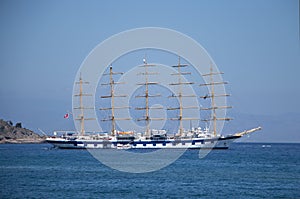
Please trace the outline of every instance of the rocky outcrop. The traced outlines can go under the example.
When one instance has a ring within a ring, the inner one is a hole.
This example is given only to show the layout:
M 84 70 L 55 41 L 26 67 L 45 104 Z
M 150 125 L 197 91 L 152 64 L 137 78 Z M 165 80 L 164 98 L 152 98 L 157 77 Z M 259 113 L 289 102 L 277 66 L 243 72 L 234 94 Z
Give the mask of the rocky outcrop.
M 45 137 L 35 133 L 29 129 L 23 128 L 21 123 L 16 123 L 15 127 L 11 121 L 5 121 L 1 119 L 0 120 L 0 143 L 40 143 L 45 141 Z

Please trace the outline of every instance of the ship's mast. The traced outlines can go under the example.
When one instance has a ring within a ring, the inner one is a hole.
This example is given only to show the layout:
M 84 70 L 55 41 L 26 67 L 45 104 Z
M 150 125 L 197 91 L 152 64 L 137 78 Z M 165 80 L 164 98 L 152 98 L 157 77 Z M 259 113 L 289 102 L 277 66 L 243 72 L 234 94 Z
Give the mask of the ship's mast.
M 193 109 L 198 108 L 197 106 L 183 107 L 183 98 L 186 97 L 197 97 L 194 95 L 183 95 L 182 89 L 183 91 L 183 85 L 191 85 L 195 83 L 193 82 L 186 82 L 182 80 L 182 75 L 189 75 L 192 73 L 188 72 L 183 72 L 182 73 L 181 68 L 188 66 L 187 64 L 181 64 L 180 55 L 178 58 L 178 65 L 173 66 L 171 67 L 177 68 L 178 72 L 170 75 L 177 75 L 178 77 L 178 82 L 174 83 L 171 83 L 170 85 L 179 87 L 178 88 L 178 92 L 177 95 L 168 96 L 171 97 L 177 97 L 179 100 L 179 107 L 175 107 L 167 108 L 167 110 L 179 110 L 179 114 L 178 118 L 171 118 L 171 120 L 179 120 L 179 130 L 180 136 L 182 135 L 184 130 L 183 127 L 183 120 L 198 120 L 198 118 L 184 118 L 183 115 L 183 110 L 186 109 Z
M 149 72 L 148 69 L 150 67 L 155 67 L 156 65 L 147 63 L 146 56 L 143 60 L 143 65 L 140 66 L 143 67 L 144 67 L 144 72 L 138 74 L 140 75 L 144 75 L 145 77 L 145 81 L 144 83 L 140 83 L 137 85 L 141 85 L 145 86 L 145 90 L 144 95 L 140 95 L 136 96 L 136 98 L 140 98 L 141 97 L 145 98 L 145 107 L 139 107 L 134 109 L 139 110 L 145 110 L 145 117 L 141 118 L 138 118 L 137 121 L 146 121 L 146 127 L 145 136 L 148 137 L 150 136 L 150 121 L 153 120 L 163 120 L 163 118 L 150 118 L 149 110 L 152 109 L 162 109 L 162 107 L 149 107 L 149 98 L 152 97 L 157 97 L 161 96 L 160 94 L 152 95 L 149 94 L 149 85 L 156 85 L 159 83 L 157 82 L 150 82 L 149 79 L 149 75 L 154 75 L 159 74 L 154 72 Z
M 82 137 L 85 133 L 85 127 L 84 129 L 85 120 L 95 120 L 95 118 L 85 118 L 84 114 L 84 110 L 87 109 L 95 109 L 93 108 L 84 107 L 83 102 L 83 97 L 86 96 L 92 96 L 92 94 L 89 94 L 83 93 L 83 84 L 89 84 L 89 82 L 84 82 L 82 78 L 81 73 L 80 74 L 79 82 L 76 82 L 76 84 L 79 84 L 79 94 L 74 95 L 74 96 L 79 97 L 79 107 L 74 108 L 74 109 L 78 109 L 80 110 L 80 114 L 78 118 L 76 118 L 76 120 L 80 120 L 80 135 L 82 135 Z
M 116 132 L 116 120 L 129 120 L 129 118 L 116 118 L 115 115 L 115 109 L 119 109 L 128 108 L 130 107 L 116 107 L 115 104 L 115 97 L 125 97 L 128 95 L 115 95 L 114 90 L 114 86 L 117 84 L 123 84 L 123 82 L 115 82 L 113 78 L 113 75 L 121 75 L 124 73 L 120 72 L 113 72 L 112 66 L 110 66 L 109 71 L 109 73 L 103 75 L 109 75 L 109 83 L 100 84 L 103 85 L 109 85 L 110 87 L 110 95 L 106 96 L 101 96 L 101 98 L 111 98 L 111 107 L 107 108 L 100 108 L 100 110 L 111 110 L 111 117 L 107 119 L 103 119 L 102 121 L 111 121 L 112 126 L 111 129 L 111 135 L 114 136 L 115 136 Z
M 226 82 L 214 82 L 214 78 L 212 78 L 216 75 L 225 74 L 222 72 L 214 72 L 212 63 L 210 63 L 210 72 L 201 76 L 209 76 L 209 82 L 205 84 L 200 84 L 200 86 L 210 86 L 210 94 L 203 96 L 199 97 L 204 99 L 208 98 L 211 98 L 211 107 L 207 108 L 201 108 L 201 110 L 211 110 L 212 112 L 212 117 L 209 119 L 205 119 L 201 121 L 207 121 L 205 122 L 212 121 L 213 123 L 213 127 L 212 134 L 215 136 L 217 136 L 217 121 L 219 120 L 228 121 L 232 119 L 230 118 L 218 118 L 216 112 L 217 109 L 224 109 L 233 108 L 230 106 L 217 106 L 215 99 L 217 97 L 226 97 L 230 95 L 228 94 L 224 94 L 216 95 L 215 92 L 215 85 L 223 85 L 228 83 Z

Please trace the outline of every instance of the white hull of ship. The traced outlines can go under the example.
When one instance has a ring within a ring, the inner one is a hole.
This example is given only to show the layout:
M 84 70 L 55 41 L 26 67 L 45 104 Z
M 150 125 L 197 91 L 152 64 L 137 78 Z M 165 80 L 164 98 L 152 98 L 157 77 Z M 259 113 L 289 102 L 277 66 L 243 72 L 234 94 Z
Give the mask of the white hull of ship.
M 146 140 L 128 141 L 124 140 L 120 141 L 98 140 L 75 140 L 57 139 L 53 138 L 51 139 L 47 139 L 47 142 L 53 145 L 57 148 L 70 149 L 187 149 L 185 148 L 192 149 L 228 149 L 230 145 L 233 141 L 240 137 L 230 137 L 228 138 L 224 138 L 205 140 L 195 139 L 175 140 L 171 139 L 167 140 L 160 140 L 156 141 L 150 140 Z

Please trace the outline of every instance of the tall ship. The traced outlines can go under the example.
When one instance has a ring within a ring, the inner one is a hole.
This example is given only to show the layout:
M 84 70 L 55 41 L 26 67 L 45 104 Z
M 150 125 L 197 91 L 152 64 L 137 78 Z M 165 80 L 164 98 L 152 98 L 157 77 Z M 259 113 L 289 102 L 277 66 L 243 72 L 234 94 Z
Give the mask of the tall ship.
M 149 71 L 149 67 L 155 67 L 155 64 L 148 64 L 145 58 L 141 66 L 145 70 L 139 75 L 143 75 L 145 81 L 138 84 L 144 87 L 144 93 L 135 97 L 145 99 L 145 107 L 121 107 L 115 106 L 115 97 L 124 97 L 127 95 L 117 95 L 115 92 L 115 85 L 122 83 L 114 81 L 114 75 L 121 75 L 124 73 L 118 72 L 114 72 L 112 66 L 109 67 L 109 73 L 103 75 L 109 75 L 109 82 L 101 85 L 109 86 L 109 95 L 99 97 L 104 98 L 109 98 L 111 101 L 111 107 L 103 107 L 99 110 L 106 110 L 110 111 L 110 116 L 102 120 L 111 122 L 111 129 L 109 133 L 85 133 L 85 120 L 94 120 L 97 118 L 89 118 L 85 117 L 85 110 L 93 108 L 84 107 L 83 102 L 83 97 L 93 97 L 92 95 L 83 92 L 83 85 L 90 83 L 83 81 L 81 74 L 77 83 L 75 84 L 79 85 L 79 93 L 75 95 L 79 100 L 79 107 L 74 108 L 80 111 L 79 117 L 74 119 L 80 122 L 80 131 L 55 131 L 53 135 L 48 137 L 46 141 L 55 147 L 66 149 L 159 149 L 228 149 L 231 143 L 240 138 L 256 131 L 261 130 L 261 127 L 259 127 L 228 135 L 222 135 L 218 132 L 217 122 L 222 121 L 230 121 L 232 118 L 221 118 L 217 116 L 217 110 L 232 108 L 229 106 L 217 106 L 216 98 L 228 97 L 230 94 L 215 94 L 215 86 L 220 85 L 227 84 L 227 82 L 218 82 L 214 81 L 214 76 L 224 74 L 213 70 L 211 63 L 209 73 L 201 75 L 209 80 L 204 84 L 198 85 L 209 87 L 209 93 L 203 96 L 189 95 L 185 95 L 183 92 L 185 86 L 193 84 L 195 82 L 186 82 L 183 76 L 191 73 L 186 72 L 182 72 L 182 68 L 188 66 L 185 64 L 181 64 L 179 56 L 177 65 L 171 66 L 177 71 L 171 75 L 177 76 L 177 82 L 168 84 L 177 88 L 177 93 L 168 97 L 173 98 L 177 98 L 179 105 L 175 107 L 167 107 L 166 111 L 176 111 L 179 113 L 177 117 L 167 119 L 179 122 L 179 127 L 177 132 L 168 132 L 163 129 L 153 129 L 149 126 L 151 121 L 160 120 L 165 120 L 165 118 L 158 118 L 150 117 L 150 109 L 161 109 L 164 107 L 155 107 L 149 106 L 149 98 L 161 96 L 159 94 L 151 95 L 149 92 L 150 85 L 155 85 L 160 83 L 150 81 L 148 76 L 158 74 L 153 72 Z M 188 121 L 201 120 L 198 118 L 185 117 L 183 113 L 184 109 L 200 109 L 196 106 L 183 106 L 183 98 L 195 98 L 210 99 L 210 107 L 202 108 L 198 111 L 211 111 L 210 117 L 202 120 L 211 124 L 209 128 L 193 127 L 191 125 L 189 130 L 185 130 L 183 126 L 183 121 Z M 118 118 L 115 114 L 115 109 L 126 109 L 133 108 L 137 111 L 143 111 L 145 115 L 141 118 L 135 120 L 145 122 L 145 132 L 127 131 L 121 131 L 117 130 L 116 123 L 117 120 L 130 120 L 130 118 Z

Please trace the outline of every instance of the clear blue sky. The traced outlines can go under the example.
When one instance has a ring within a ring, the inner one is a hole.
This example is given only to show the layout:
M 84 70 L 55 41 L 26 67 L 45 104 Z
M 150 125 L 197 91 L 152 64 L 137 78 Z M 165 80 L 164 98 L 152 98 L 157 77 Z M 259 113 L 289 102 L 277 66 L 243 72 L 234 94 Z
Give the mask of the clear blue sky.
M 299 44 L 299 0 L 238 0 L 156 1 L 113 1 L 64 1 L 21 1 L 1 0 L 0 5 L 0 72 L 0 118 L 16 122 L 21 121 L 25 127 L 36 131 L 38 127 L 48 132 L 58 129 L 74 128 L 72 120 L 65 121 L 62 117 L 67 110 L 71 110 L 72 102 L 72 89 L 74 78 L 79 67 L 84 59 L 95 46 L 110 36 L 119 32 L 134 28 L 152 26 L 174 29 L 191 37 L 201 44 L 208 52 L 221 70 L 225 72 L 224 78 L 230 82 L 229 92 L 233 95 L 231 102 L 237 112 L 251 117 L 260 122 L 261 118 L 268 120 L 270 128 L 266 128 L 262 137 L 255 137 L 254 141 L 300 141 L 300 110 L 299 106 L 300 98 L 300 88 L 298 78 L 300 73 Z M 272 136 L 272 120 L 276 127 L 285 131 L 283 136 L 282 131 L 273 132 L 277 135 Z

